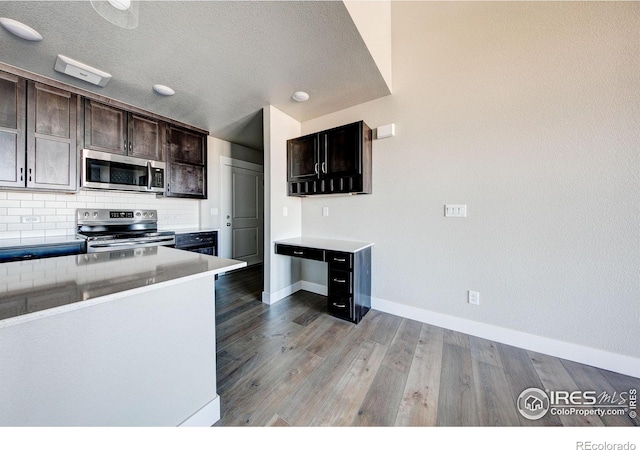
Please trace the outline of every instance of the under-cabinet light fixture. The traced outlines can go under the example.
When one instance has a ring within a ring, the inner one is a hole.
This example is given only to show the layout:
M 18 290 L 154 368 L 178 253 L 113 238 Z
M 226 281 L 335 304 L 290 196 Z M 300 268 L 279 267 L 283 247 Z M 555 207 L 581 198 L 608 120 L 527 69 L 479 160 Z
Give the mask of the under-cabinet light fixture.
M 110 74 L 62 55 L 57 55 L 57 57 L 54 69 L 59 72 L 79 79 L 98 86 L 105 87 L 112 77 Z
M 13 19 L 1 17 L 0 20 L 0 25 L 8 31 L 17 36 L 23 39 L 30 41 L 40 41 L 43 39 L 42 35 L 32 28 L 20 22 Z

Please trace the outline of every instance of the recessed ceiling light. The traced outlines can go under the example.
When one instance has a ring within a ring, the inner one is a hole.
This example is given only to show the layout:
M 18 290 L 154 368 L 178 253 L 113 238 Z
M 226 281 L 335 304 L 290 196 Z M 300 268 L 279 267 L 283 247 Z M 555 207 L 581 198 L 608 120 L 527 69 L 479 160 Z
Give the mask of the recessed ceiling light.
M 44 38 L 36 31 L 32 28 L 22 23 L 12 19 L 6 18 L 0 18 L 0 24 L 7 30 L 13 34 L 23 39 L 31 41 L 40 41 Z
M 90 0 L 92 7 L 105 19 L 113 24 L 126 29 L 133 29 L 137 27 L 138 23 L 139 1 L 129 0 Z
M 155 84 L 157 85 L 153 85 L 153 90 L 157 93 L 164 96 L 171 96 L 175 94 L 175 91 L 171 88 L 167 86 L 159 84 Z
M 109 3 L 114 7 L 119 10 L 123 11 L 129 9 L 131 5 L 131 0 L 108 0 Z
M 293 100 L 297 101 L 298 102 L 303 102 L 308 100 L 309 98 L 309 94 L 303 91 L 296 91 L 292 96 Z

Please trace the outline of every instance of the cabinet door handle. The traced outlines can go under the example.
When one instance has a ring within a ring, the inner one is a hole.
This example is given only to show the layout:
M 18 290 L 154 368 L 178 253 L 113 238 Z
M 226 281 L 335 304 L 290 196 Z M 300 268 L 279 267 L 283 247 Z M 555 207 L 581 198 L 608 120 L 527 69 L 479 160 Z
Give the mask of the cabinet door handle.
M 335 262 L 342 262 L 340 263 L 346 262 L 346 258 L 340 258 L 334 257 L 333 260 Z
M 304 255 L 304 252 L 302 251 L 293 251 L 293 254 L 296 255 Z
M 339 308 L 346 308 L 346 305 L 344 304 L 338 304 L 334 302 L 335 303 L 332 303 L 333 306 Z
M 333 281 L 334 282 L 343 284 L 347 282 L 346 281 L 345 279 L 341 279 L 333 278 L 332 282 Z
M 322 162 L 321 168 L 322 166 L 322 171 L 325 175 L 327 173 L 326 166 L 326 162 Z
M 32 168 L 29 168 L 28 173 L 29 173 L 29 177 L 28 181 L 31 182 L 32 180 Z
M 315 163 L 314 167 L 314 171 L 317 176 L 319 173 L 318 167 L 318 163 Z
M 20 181 L 23 181 L 24 180 L 23 175 L 23 170 L 24 170 L 21 166 L 20 171 Z

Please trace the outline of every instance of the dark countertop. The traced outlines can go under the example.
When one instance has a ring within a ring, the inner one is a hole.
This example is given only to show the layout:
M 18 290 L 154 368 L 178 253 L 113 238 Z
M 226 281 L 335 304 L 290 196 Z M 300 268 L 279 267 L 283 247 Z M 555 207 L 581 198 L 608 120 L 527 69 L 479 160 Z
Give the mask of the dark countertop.
M 46 245 L 65 244 L 75 244 L 83 242 L 84 240 L 76 237 L 75 235 L 67 235 L 63 236 L 40 237 L 36 238 L 22 238 L 0 239 L 0 249 L 35 247 Z

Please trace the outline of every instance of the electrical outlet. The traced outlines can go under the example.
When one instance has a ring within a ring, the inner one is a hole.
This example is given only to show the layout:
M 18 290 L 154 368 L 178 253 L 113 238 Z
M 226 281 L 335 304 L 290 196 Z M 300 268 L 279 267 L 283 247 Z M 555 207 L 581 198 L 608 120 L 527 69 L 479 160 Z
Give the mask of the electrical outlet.
M 445 217 L 467 217 L 467 205 L 463 204 L 445 204 Z
M 468 291 L 468 303 L 474 305 L 480 305 L 480 296 L 479 292 L 475 291 Z
M 325 216 L 329 216 L 329 208 L 325 206 L 325 207 L 322 208 L 322 215 Z
M 283 207 L 283 216 L 288 216 L 288 207 L 284 206 L 286 207 Z
M 40 217 L 38 216 L 22 216 L 22 223 L 28 224 L 35 223 L 39 223 L 40 221 Z

